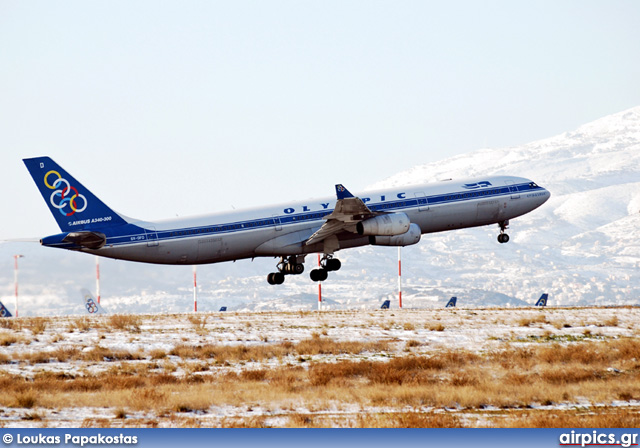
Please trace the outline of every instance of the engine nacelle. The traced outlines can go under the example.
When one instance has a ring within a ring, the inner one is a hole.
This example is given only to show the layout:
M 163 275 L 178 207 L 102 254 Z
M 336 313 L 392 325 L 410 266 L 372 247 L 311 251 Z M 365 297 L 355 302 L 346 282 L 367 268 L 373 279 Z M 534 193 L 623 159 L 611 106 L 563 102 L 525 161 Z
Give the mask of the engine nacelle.
M 401 235 L 407 232 L 411 223 L 408 217 L 405 213 L 392 213 L 374 217 L 357 223 L 356 228 L 358 234 L 363 235 L 388 236 Z
M 421 229 L 416 223 L 412 223 L 407 232 L 401 235 L 389 236 L 369 236 L 369 241 L 371 245 L 390 246 L 406 246 L 416 244 L 421 240 Z

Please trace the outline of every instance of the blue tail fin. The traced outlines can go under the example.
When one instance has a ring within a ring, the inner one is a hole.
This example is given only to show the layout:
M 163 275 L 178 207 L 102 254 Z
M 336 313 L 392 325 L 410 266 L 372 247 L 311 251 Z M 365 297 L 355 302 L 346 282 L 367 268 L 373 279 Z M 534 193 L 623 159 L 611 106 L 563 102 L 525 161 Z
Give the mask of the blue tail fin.
M 225 312 L 227 311 L 227 307 L 226 306 L 222 306 L 219 311 L 221 312 Z
M 351 193 L 341 184 L 339 184 L 335 185 L 335 187 L 338 201 L 346 198 L 350 198 L 354 197 L 352 193 Z
M 382 309 L 389 309 L 390 305 L 390 300 L 385 300 L 382 305 L 381 308 Z
M 127 224 L 122 217 L 112 210 L 49 157 L 38 157 L 23 160 L 62 232 L 81 230 L 91 230 L 118 225 Z
M 12 317 L 12 315 L 6 307 L 0 301 L 0 317 Z
M 455 297 L 451 297 L 451 298 L 448 303 L 447 303 L 445 307 L 456 307 L 457 298 Z
M 547 305 L 548 295 L 547 293 L 543 293 L 536 303 L 535 306 L 541 306 L 543 307 Z

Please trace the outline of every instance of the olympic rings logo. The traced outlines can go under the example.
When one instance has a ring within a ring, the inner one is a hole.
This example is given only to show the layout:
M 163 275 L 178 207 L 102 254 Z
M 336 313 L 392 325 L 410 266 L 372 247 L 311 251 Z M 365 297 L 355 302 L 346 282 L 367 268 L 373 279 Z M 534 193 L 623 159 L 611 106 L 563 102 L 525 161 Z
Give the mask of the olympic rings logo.
M 86 296 L 85 299 L 85 305 L 89 313 L 96 313 L 98 310 L 97 304 L 94 302 L 91 296 Z
M 4 306 L 0 306 L 0 316 L 3 317 L 7 317 L 7 311 L 5 307 Z
M 65 179 L 55 170 L 51 170 L 44 175 L 44 182 L 47 188 L 54 190 L 50 197 L 50 202 L 53 207 L 59 210 L 62 215 L 67 217 L 84 211 L 87 206 L 87 201 L 84 195 L 78 193 L 77 189 L 69 184 L 69 182 Z M 51 175 L 57 176 L 54 181 L 50 184 L 49 179 Z M 78 198 L 82 200 L 82 207 L 78 207 L 77 200 Z M 67 204 L 70 207 L 71 211 L 66 211 Z M 60 189 L 58 188 L 64 185 L 64 188 Z

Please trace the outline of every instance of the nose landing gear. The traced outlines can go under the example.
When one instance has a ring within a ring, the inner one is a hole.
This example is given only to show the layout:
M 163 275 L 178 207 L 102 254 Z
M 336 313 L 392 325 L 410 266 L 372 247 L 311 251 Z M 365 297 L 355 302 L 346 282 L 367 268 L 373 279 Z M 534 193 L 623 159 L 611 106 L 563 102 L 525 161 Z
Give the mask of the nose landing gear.
M 507 221 L 502 221 L 499 223 L 500 229 L 500 233 L 497 238 L 499 243 L 506 243 L 510 240 L 508 234 L 504 233 L 507 228 L 508 228 L 509 223 L 508 219 Z

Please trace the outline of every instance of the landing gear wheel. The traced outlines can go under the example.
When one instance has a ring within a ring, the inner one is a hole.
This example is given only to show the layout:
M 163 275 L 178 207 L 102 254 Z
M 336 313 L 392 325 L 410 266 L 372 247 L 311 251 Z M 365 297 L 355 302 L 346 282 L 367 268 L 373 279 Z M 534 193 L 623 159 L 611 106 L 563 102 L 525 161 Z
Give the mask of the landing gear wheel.
M 315 269 L 310 272 L 310 277 L 312 281 L 316 282 L 321 281 L 325 281 L 328 277 L 328 271 L 325 269 Z
M 328 271 L 338 271 L 341 267 L 341 263 L 339 259 L 332 258 L 326 260 L 324 268 Z
M 278 272 L 268 274 L 267 280 L 270 285 L 279 285 L 284 283 L 285 275 L 298 275 L 304 273 L 304 256 L 297 256 L 294 255 L 286 257 L 281 257 L 280 261 L 277 265 Z
M 500 235 L 498 235 L 498 242 L 503 243 L 507 243 L 509 240 L 509 236 L 505 233 L 504 233 L 507 228 L 508 228 L 509 222 L 507 219 L 506 221 L 502 221 L 498 223 L 498 224 L 500 228 Z
M 284 283 L 285 277 L 283 273 L 279 272 L 275 273 L 271 273 L 267 276 L 267 280 L 270 285 L 279 285 L 283 283 Z

